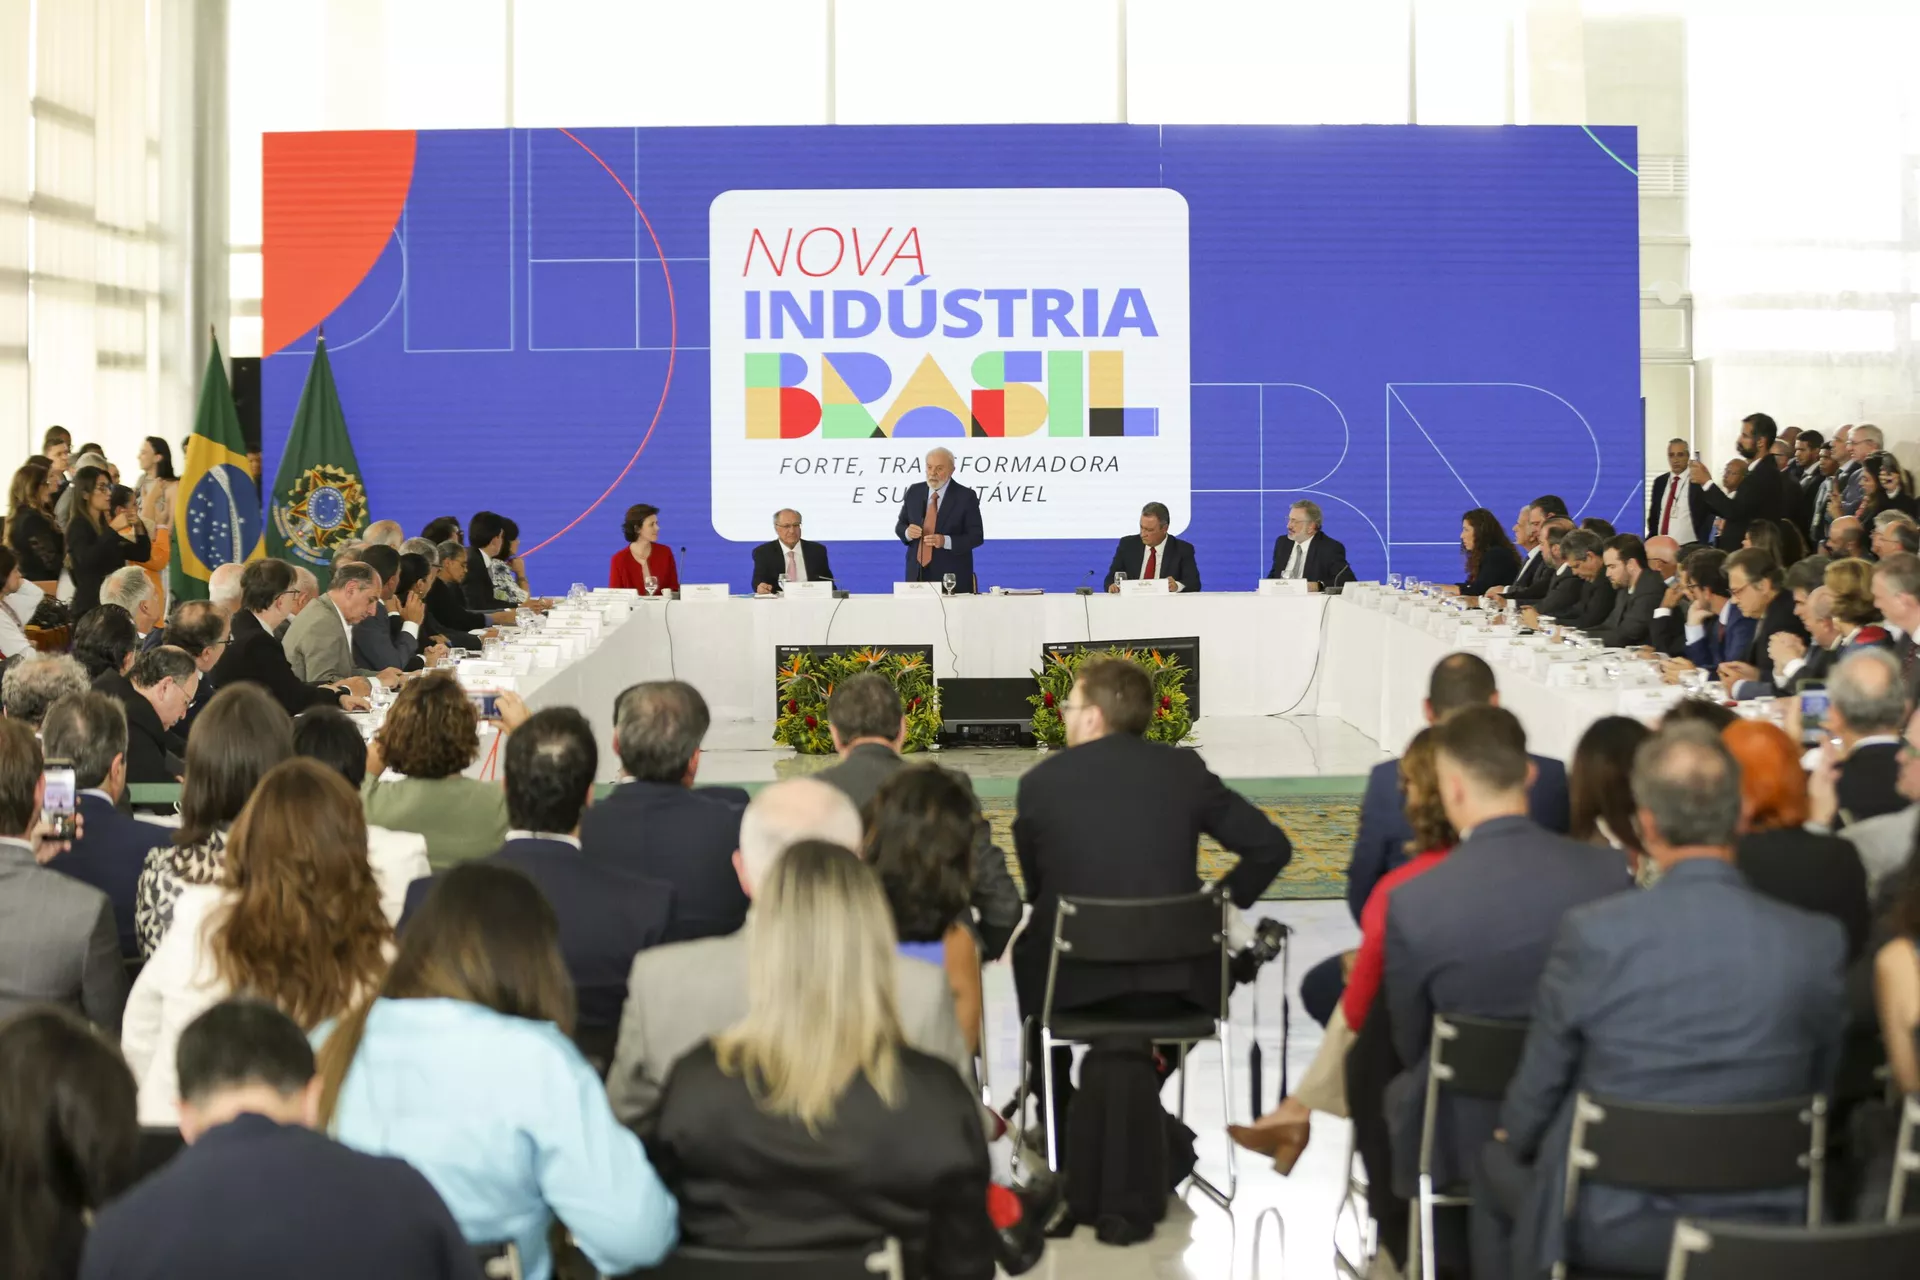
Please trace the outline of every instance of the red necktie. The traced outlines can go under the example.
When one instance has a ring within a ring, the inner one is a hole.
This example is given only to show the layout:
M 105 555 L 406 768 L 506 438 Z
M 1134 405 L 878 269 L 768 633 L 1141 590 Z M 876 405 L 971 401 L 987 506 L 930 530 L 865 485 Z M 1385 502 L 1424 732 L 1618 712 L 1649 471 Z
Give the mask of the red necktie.
M 1157 547 L 1150 547 L 1145 567 L 1144 578 L 1150 580 L 1156 578 L 1157 562 Z
M 1664 536 L 1669 534 L 1671 517 L 1672 512 L 1680 485 L 1679 476 L 1669 476 L 1668 497 L 1661 523 L 1660 534 Z

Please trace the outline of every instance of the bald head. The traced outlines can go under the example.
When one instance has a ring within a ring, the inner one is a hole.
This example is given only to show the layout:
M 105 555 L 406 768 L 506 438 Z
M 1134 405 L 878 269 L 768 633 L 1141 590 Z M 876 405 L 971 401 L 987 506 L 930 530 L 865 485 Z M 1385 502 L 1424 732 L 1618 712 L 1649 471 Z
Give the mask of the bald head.
M 863 833 L 859 813 L 849 797 L 836 787 L 816 779 L 802 778 L 777 782 L 762 789 L 749 804 L 742 818 L 736 866 L 744 889 L 751 895 L 783 851 L 804 840 L 823 840 L 859 851 Z
M 370 524 L 365 531 L 364 541 L 370 544 L 385 545 L 397 550 L 404 541 L 403 529 L 398 522 L 390 520 L 381 520 Z
M 242 591 L 241 580 L 246 565 L 236 562 L 230 562 L 216 567 L 209 577 L 208 598 L 216 608 L 230 617 L 240 610 Z
M 1677 572 L 1680 546 L 1676 539 L 1665 535 L 1648 538 L 1644 544 L 1649 568 L 1664 579 L 1670 578 Z

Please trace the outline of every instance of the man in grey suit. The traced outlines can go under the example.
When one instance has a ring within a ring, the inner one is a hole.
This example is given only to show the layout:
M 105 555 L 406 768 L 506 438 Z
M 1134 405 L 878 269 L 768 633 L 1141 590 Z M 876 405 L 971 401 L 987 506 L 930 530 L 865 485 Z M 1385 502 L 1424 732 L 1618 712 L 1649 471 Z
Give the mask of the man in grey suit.
M 128 989 L 111 902 L 101 890 L 41 866 L 43 850 L 49 858 L 68 847 L 64 841 L 42 849 L 37 831 L 44 794 L 42 749 L 31 727 L 16 719 L 0 719 L 0 1021 L 35 1004 L 56 1004 L 82 1014 L 109 1035 L 117 1037 Z
M 292 619 L 281 645 L 297 679 L 306 684 L 332 684 L 356 675 L 376 678 L 391 688 L 400 677 L 397 668 L 376 672 L 357 668 L 353 655 L 352 628 L 378 609 L 380 581 L 374 568 L 360 561 L 336 565 L 329 590 Z
M 633 960 L 613 1064 L 606 1079 L 610 1101 L 621 1121 L 642 1132 L 650 1123 L 674 1062 L 703 1041 L 739 1021 L 748 1012 L 747 941 L 743 931 L 643 950 Z M 862 837 L 859 815 L 842 791 L 813 779 L 791 779 L 764 788 L 745 810 L 733 864 L 748 897 L 785 849 L 804 840 L 820 839 L 859 849 Z M 952 1062 L 971 1087 L 973 1071 L 945 973 L 937 966 L 903 957 L 896 958 L 897 1000 L 904 1038 L 911 1047 Z
M 1388 911 L 1383 984 L 1394 1046 L 1403 1070 L 1385 1091 L 1386 1118 L 1392 1134 L 1394 1189 L 1405 1198 L 1415 1189 L 1432 1019 L 1436 1012 L 1520 1020 L 1528 1015 L 1560 918 L 1569 909 L 1632 887 L 1626 863 L 1619 851 L 1578 842 L 1549 832 L 1528 818 L 1528 789 L 1535 771 L 1526 754 L 1524 731 L 1512 713 L 1493 705 L 1462 708 L 1434 727 L 1438 781 L 1447 817 L 1463 839 L 1440 865 L 1394 891 Z M 1434 1175 L 1439 1187 L 1466 1181 L 1476 1153 L 1495 1128 L 1497 1103 L 1450 1097 L 1443 1099 L 1436 1132 Z
M 901 755 L 906 735 L 905 716 L 893 684 L 878 673 L 864 673 L 838 684 L 828 702 L 829 727 L 841 762 L 814 775 L 844 791 L 862 810 L 884 782 L 906 765 Z M 1023 902 L 1007 868 L 1004 852 L 993 843 L 990 830 L 982 815 L 976 823 L 972 904 L 976 913 L 982 961 L 992 961 L 1002 954 L 1022 918 Z
M 1794 1223 L 1806 1220 L 1804 1188 L 1721 1194 L 1654 1195 L 1597 1185 L 1582 1187 L 1570 1240 L 1563 1226 L 1564 1172 L 1577 1091 L 1642 1103 L 1725 1105 L 1782 1100 L 1830 1090 L 1846 1021 L 1845 938 L 1839 922 L 1783 904 L 1750 888 L 1733 862 L 1741 806 L 1740 769 L 1716 733 L 1692 723 L 1669 729 L 1640 746 L 1631 782 L 1642 840 L 1664 875 L 1653 888 L 1568 911 L 1540 983 L 1525 1051 L 1500 1113 L 1502 1133 L 1486 1145 L 1474 1186 L 1473 1273 L 1479 1280 L 1545 1274 L 1560 1258 L 1599 1272 L 1657 1275 L 1664 1265 L 1677 1216 Z

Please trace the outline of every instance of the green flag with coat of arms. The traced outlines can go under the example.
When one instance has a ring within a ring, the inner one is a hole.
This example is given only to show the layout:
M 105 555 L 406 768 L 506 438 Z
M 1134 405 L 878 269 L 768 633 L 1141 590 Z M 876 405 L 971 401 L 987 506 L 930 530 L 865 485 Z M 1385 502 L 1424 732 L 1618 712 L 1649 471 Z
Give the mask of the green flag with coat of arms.
M 324 592 L 329 585 L 333 555 L 340 545 L 358 536 L 368 523 L 368 505 L 361 470 L 356 459 L 322 334 L 318 342 L 271 493 L 267 538 L 268 554 L 312 570 Z

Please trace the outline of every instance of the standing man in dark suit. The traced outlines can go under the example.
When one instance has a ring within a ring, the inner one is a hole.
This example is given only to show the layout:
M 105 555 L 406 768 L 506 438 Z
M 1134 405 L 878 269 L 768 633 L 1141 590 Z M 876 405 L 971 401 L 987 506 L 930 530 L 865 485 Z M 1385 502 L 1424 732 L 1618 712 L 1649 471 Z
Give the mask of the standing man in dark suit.
M 1199 835 L 1208 834 L 1240 859 L 1223 883 L 1236 906 L 1249 908 L 1289 861 L 1292 847 L 1285 833 L 1245 797 L 1231 790 L 1192 751 L 1149 742 L 1143 737 L 1155 712 L 1151 681 L 1139 666 L 1123 659 L 1094 656 L 1084 662 L 1061 712 L 1069 748 L 1051 755 L 1019 779 L 1014 845 L 1034 914 L 1014 946 L 1014 975 L 1021 1016 L 1037 1021 L 1043 1004 L 1058 901 L 1063 895 L 1121 899 L 1171 896 L 1198 891 L 1197 851 Z M 1216 1008 L 1220 997 L 1218 965 L 1078 966 L 1063 960 L 1055 992 L 1055 1008 L 1157 1016 L 1183 1010 Z M 1065 1049 L 1056 1053 L 1057 1119 L 1064 1126 L 1071 1095 Z M 1028 1056 L 1039 1076 L 1038 1051 Z
M 1886 650 L 1868 647 L 1845 658 L 1832 669 L 1827 685 L 1830 701 L 1826 727 L 1838 744 L 1835 786 L 1837 801 L 1836 827 L 1903 810 L 1909 803 L 1898 791 L 1902 734 L 1909 714 L 1898 661 Z
M 776 539 L 755 547 L 752 556 L 752 585 L 756 594 L 769 594 L 774 592 L 783 573 L 788 582 L 831 581 L 833 577 L 825 545 L 802 539 L 802 515 L 795 509 L 782 509 L 773 515 Z
M 1322 590 L 1352 579 L 1353 575 L 1344 544 L 1322 533 L 1322 511 L 1316 503 L 1304 499 L 1294 503 L 1289 510 L 1286 533 L 1277 538 L 1274 547 L 1272 566 L 1267 577 L 1275 579 L 1306 579 L 1310 590 Z
M 1874 604 L 1889 625 L 1901 634 L 1893 652 L 1901 667 L 1903 684 L 1910 702 L 1920 702 L 1920 556 L 1904 552 L 1885 558 L 1874 567 L 1872 589 Z
M 1692 488 L 1701 495 L 1708 509 L 1726 522 L 1715 545 L 1731 552 L 1741 548 L 1747 528 L 1754 519 L 1788 520 L 1794 513 L 1784 478 L 1770 452 L 1778 430 L 1772 418 L 1762 412 L 1743 419 L 1738 444 L 1739 455 L 1747 461 L 1747 474 L 1731 495 L 1713 484 L 1705 464 L 1698 460 L 1691 461 L 1689 471 Z
M 232 618 L 230 642 L 212 672 L 219 687 L 250 680 L 263 686 L 292 716 L 314 705 L 334 705 L 348 711 L 365 709 L 369 686 L 365 677 L 347 677 L 329 684 L 310 685 L 300 680 L 294 673 L 275 631 L 291 616 L 299 593 L 293 568 L 281 560 L 260 560 L 248 563 L 242 575 L 242 608 Z
M 730 934 L 742 926 L 749 905 L 733 867 L 741 817 L 749 798 L 744 790 L 727 787 L 693 788 L 700 762 L 700 746 L 711 721 L 707 705 L 697 690 L 681 681 L 661 681 L 636 684 L 621 693 L 615 707 L 614 747 L 626 776 L 604 800 L 588 809 L 581 818 L 581 839 L 587 856 L 672 887 L 673 901 L 666 942 Z
M 1666 582 L 1649 567 L 1645 546 L 1640 538 L 1631 534 L 1621 534 L 1605 541 L 1603 553 L 1604 572 L 1615 593 L 1614 604 L 1609 616 L 1596 633 L 1604 645 L 1611 647 L 1631 647 L 1650 643 L 1654 614 L 1666 596 Z
M 1395 1050 L 1404 1069 L 1385 1090 L 1384 1109 L 1392 1147 L 1391 1169 L 1369 1166 L 1370 1178 L 1389 1181 L 1397 1196 L 1409 1199 L 1416 1183 L 1432 1019 L 1437 1012 L 1519 1020 L 1529 1015 L 1550 945 L 1566 910 L 1632 887 L 1627 865 L 1619 851 L 1573 841 L 1545 831 L 1527 818 L 1527 786 L 1534 772 L 1526 756 L 1524 731 L 1512 714 L 1499 707 L 1470 707 L 1451 715 L 1434 729 L 1439 787 L 1447 817 L 1464 838 L 1438 867 L 1396 889 L 1387 912 L 1384 989 Z M 1435 1185 L 1447 1186 L 1466 1179 L 1475 1155 L 1494 1130 L 1497 1103 L 1450 1097 L 1443 1099 L 1433 1159 Z
M 1716 672 L 1732 697 L 1741 699 L 1774 694 L 1774 662 L 1770 640 L 1775 634 L 1791 633 L 1805 643 L 1808 631 L 1796 614 L 1794 597 L 1783 589 L 1783 570 L 1768 552 L 1759 548 L 1746 548 L 1728 557 L 1726 566 L 1730 598 L 1738 611 L 1758 624 L 1745 659 L 1723 661 Z
M 883 783 L 906 765 L 901 755 L 906 736 L 905 719 L 896 689 L 886 677 L 869 671 L 836 684 L 828 703 L 829 728 L 841 762 L 813 776 L 840 789 L 862 811 Z M 1004 951 L 1023 915 L 1023 901 L 1008 871 L 1004 852 L 993 843 L 991 831 L 976 802 L 973 887 L 971 897 L 983 961 L 996 960 Z
M 1560 925 L 1534 1002 L 1525 1050 L 1498 1117 L 1506 1140 L 1486 1142 L 1475 1181 L 1472 1242 L 1475 1280 L 1542 1275 L 1562 1259 L 1599 1273 L 1658 1274 L 1665 1263 L 1677 1217 L 1805 1222 L 1806 1192 L 1795 1188 L 1719 1194 L 1646 1193 L 1592 1184 L 1581 1189 L 1570 1239 L 1563 1228 L 1564 1174 L 1576 1094 L 1582 1091 L 1627 1102 L 1718 1106 L 1771 1101 L 1831 1090 L 1848 1012 L 1843 973 L 1846 940 L 1839 922 L 1774 901 L 1750 887 L 1734 864 L 1735 833 L 1742 813 L 1738 765 L 1715 732 L 1691 723 L 1664 730 L 1637 751 L 1632 784 L 1644 847 L 1663 873 L 1653 888 L 1570 909 Z
M 1675 438 L 1669 441 L 1666 451 L 1669 470 L 1656 478 L 1652 484 L 1645 527 L 1649 536 L 1670 536 L 1681 546 L 1709 541 L 1712 527 L 1713 513 L 1706 500 L 1704 490 L 1689 484 L 1689 473 L 1692 460 L 1691 448 L 1686 440 Z
M 907 545 L 905 580 L 941 583 L 947 573 L 956 576 L 955 592 L 972 593 L 977 587 L 972 553 L 985 541 L 977 493 L 952 479 L 955 466 L 954 454 L 943 446 L 930 451 L 925 457 L 925 480 L 909 486 L 896 521 L 895 536 Z
M 1201 582 L 1192 544 L 1169 534 L 1170 514 L 1165 504 L 1150 501 L 1141 511 L 1138 535 L 1127 535 L 1120 539 L 1103 583 L 1109 592 L 1118 592 L 1117 575 L 1139 580 L 1164 579 L 1169 590 L 1195 592 L 1201 591 Z
M 42 743 L 49 757 L 72 761 L 82 831 L 47 867 L 100 890 L 111 901 L 123 958 L 140 959 L 135 930 L 135 898 L 139 878 L 149 850 L 172 843 L 173 829 L 133 818 L 117 808 L 126 784 L 127 723 L 121 704 L 102 693 L 89 692 L 62 697 L 49 708 L 42 725 Z

